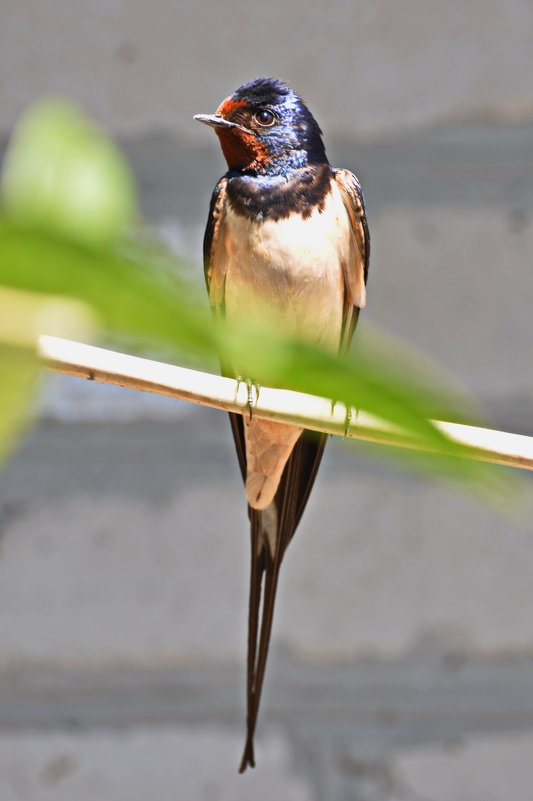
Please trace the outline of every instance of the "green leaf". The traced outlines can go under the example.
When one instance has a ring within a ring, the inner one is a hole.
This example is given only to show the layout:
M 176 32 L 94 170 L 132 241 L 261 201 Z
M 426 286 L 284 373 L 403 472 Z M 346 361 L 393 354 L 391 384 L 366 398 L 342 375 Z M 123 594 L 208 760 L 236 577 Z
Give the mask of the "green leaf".
M 36 353 L 36 345 L 39 334 L 44 330 L 55 336 L 88 338 L 93 330 L 93 320 L 87 308 L 76 302 L 51 295 L 41 295 L 7 288 L 0 284 L 0 459 L 10 451 L 17 437 L 26 427 L 30 419 L 36 389 L 41 372 Z
M 5 156 L 2 186 L 2 200 L 4 209 L 13 219 L 29 226 L 57 233 L 93 246 L 105 245 L 115 240 L 134 219 L 136 209 L 133 179 L 125 162 L 111 141 L 106 138 L 74 107 L 64 102 L 48 100 L 33 106 L 21 119 Z
M 231 371 L 270 385 L 326 396 L 376 416 L 407 433 L 414 443 L 441 453 L 441 468 L 470 483 L 487 485 L 494 475 L 494 468 L 463 458 L 468 450 L 453 443 L 431 423 L 431 418 L 454 420 L 474 419 L 470 409 L 461 409 L 455 393 L 433 387 L 432 373 L 414 371 L 411 362 L 399 356 L 393 342 L 382 342 L 379 348 L 355 348 L 351 354 L 337 355 L 287 337 L 249 308 L 244 323 L 230 326 L 220 321 L 213 323 L 204 293 L 193 287 L 176 260 L 158 253 L 141 236 L 117 239 L 136 207 L 133 183 L 119 152 L 75 110 L 62 104 L 50 103 L 37 106 L 24 117 L 9 148 L 2 189 L 5 213 L 0 218 L 0 285 L 40 294 L 44 304 L 50 295 L 80 301 L 97 316 L 102 333 L 134 337 L 145 344 L 165 346 L 177 362 L 192 354 L 205 366 L 217 358 Z M 14 368 L 17 353 L 9 351 L 4 360 L 6 387 L 6 430 L 10 428 L 15 400 L 27 389 L 25 359 L 21 361 L 20 375 Z M 8 312 L 0 296 L 0 318 Z M 42 333 L 55 333 L 43 324 Z
M 181 279 L 179 262 L 175 262 L 171 279 L 159 269 L 147 262 L 142 244 L 129 245 L 127 249 L 94 250 L 63 239 L 58 236 L 20 227 L 0 217 L 0 284 L 11 287 L 76 299 L 88 304 L 98 316 L 102 330 L 113 333 L 139 336 L 204 355 L 216 352 L 214 329 L 206 302 L 200 302 L 195 295 L 191 298 L 190 284 Z
M 0 418 L 0 461 L 9 454 L 28 421 L 38 372 L 38 365 L 34 354 L 28 349 L 20 347 L 4 345 L 0 341 Z

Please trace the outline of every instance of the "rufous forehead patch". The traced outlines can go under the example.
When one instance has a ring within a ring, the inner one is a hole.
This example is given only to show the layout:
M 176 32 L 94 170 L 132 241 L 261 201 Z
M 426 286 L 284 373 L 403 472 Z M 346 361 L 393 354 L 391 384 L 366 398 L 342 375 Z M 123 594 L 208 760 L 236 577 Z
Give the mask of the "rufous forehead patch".
M 253 132 L 239 128 L 215 128 L 221 144 L 223 152 L 229 167 L 254 170 L 262 169 L 269 162 L 269 154 L 266 145 L 257 139 Z M 216 112 L 229 121 L 236 111 L 247 107 L 247 102 L 241 99 L 237 100 L 230 96 L 222 101 Z
M 217 114 L 221 114 L 223 117 L 227 118 L 234 112 L 238 109 L 244 107 L 246 104 L 244 100 L 233 100 L 231 95 L 230 97 L 225 98 L 219 106 L 216 111 Z

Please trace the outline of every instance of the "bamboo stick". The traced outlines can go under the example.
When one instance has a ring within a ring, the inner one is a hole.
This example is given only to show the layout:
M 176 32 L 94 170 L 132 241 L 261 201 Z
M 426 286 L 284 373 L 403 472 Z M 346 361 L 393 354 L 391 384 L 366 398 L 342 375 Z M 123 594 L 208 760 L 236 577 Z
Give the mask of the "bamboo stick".
M 249 414 L 247 386 L 236 380 L 116 352 L 56 337 L 41 335 L 38 341 L 38 355 L 44 367 L 53 371 L 184 400 L 223 410 Z M 253 413 L 256 417 L 297 425 L 309 429 L 334 435 L 416 449 L 422 447 L 400 430 L 366 413 L 359 413 L 352 418 L 348 432 L 345 432 L 345 407 L 338 402 L 333 410 L 331 400 L 297 392 L 261 387 L 258 397 L 254 398 Z M 468 447 L 472 458 L 533 471 L 533 437 L 459 424 L 435 421 L 435 425 L 455 442 Z

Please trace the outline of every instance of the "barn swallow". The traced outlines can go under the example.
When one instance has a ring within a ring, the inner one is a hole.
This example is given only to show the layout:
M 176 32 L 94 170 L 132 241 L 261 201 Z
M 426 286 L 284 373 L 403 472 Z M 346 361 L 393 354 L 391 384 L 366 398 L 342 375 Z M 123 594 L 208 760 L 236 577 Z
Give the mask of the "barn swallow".
M 272 326 L 290 335 L 335 351 L 348 348 L 365 298 L 369 253 L 369 239 L 363 195 L 358 178 L 348 170 L 332 168 L 326 156 L 321 129 L 299 95 L 283 82 L 270 78 L 258 78 L 242 86 L 223 101 L 213 115 L 197 115 L 195 119 L 215 128 L 229 169 L 214 188 L 204 240 L 204 269 L 210 304 L 215 315 L 233 322 L 245 319 L 247 315 L 266 314 Z M 266 421 L 249 415 L 229 414 L 245 488 L 251 529 L 251 572 L 249 606 L 247 673 L 247 727 L 246 740 L 239 772 L 255 766 L 254 737 L 271 631 L 275 599 L 281 562 L 302 515 L 322 457 L 326 437 L 294 426 Z M 238 366 L 222 366 L 224 374 L 239 375 Z

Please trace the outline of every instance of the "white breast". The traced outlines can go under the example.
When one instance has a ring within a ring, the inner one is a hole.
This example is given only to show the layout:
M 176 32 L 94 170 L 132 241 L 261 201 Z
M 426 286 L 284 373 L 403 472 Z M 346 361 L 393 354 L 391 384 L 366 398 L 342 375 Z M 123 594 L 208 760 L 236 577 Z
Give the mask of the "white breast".
M 212 304 L 216 307 L 223 304 L 227 318 L 231 321 L 262 318 L 276 330 L 283 329 L 290 335 L 337 350 L 340 342 L 344 300 L 343 264 L 350 263 L 351 231 L 348 217 L 337 185 L 333 182 L 321 213 L 317 209 L 306 219 L 297 213 L 278 221 L 251 220 L 236 213 L 227 205 L 220 233 L 220 246 L 214 250 L 210 289 Z M 271 505 L 286 463 L 303 429 L 253 418 L 244 420 L 247 468 L 246 491 L 248 502 L 253 508 L 276 510 Z M 273 553 L 277 523 L 272 517 L 270 529 L 266 522 L 264 532 Z
M 306 219 L 295 213 L 282 220 L 252 220 L 237 214 L 228 207 L 224 223 L 224 253 L 219 255 L 226 260 L 225 273 L 224 302 L 228 319 L 237 319 L 244 315 L 263 315 L 272 325 L 281 326 L 290 334 L 337 349 L 340 339 L 344 298 L 343 265 L 349 257 L 350 235 L 349 221 L 338 187 L 332 182 L 332 189 L 327 197 L 322 213 L 317 209 Z

